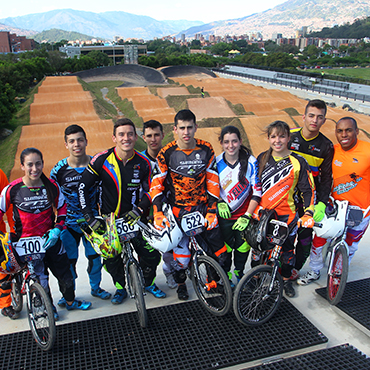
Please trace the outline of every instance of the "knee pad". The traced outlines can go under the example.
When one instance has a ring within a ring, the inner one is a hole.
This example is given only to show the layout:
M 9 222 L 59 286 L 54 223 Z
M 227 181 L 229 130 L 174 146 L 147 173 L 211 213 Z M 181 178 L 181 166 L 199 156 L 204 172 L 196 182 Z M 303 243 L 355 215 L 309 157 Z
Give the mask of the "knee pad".
M 185 282 L 186 280 L 186 270 L 182 270 L 177 270 L 173 273 L 174 279 L 177 284 L 181 284 Z

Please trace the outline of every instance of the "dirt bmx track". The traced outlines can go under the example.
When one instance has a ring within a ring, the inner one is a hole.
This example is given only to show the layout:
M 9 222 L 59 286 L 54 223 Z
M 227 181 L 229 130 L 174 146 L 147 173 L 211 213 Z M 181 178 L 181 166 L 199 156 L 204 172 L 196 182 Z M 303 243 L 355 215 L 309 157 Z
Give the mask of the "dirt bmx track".
M 190 95 L 189 87 L 204 88 L 207 98 L 195 97 L 186 100 L 186 104 L 195 114 L 200 125 L 203 118 L 229 117 L 239 120 L 245 132 L 254 155 L 266 150 L 268 145 L 263 133 L 264 128 L 270 123 L 277 119 L 285 121 L 292 127 L 302 126 L 302 117 L 307 101 L 299 98 L 287 92 L 274 89 L 267 89 L 231 79 L 220 78 L 204 68 L 187 66 L 165 67 L 159 73 L 147 67 L 137 66 L 130 68 L 110 68 L 105 73 L 102 69 L 87 71 L 79 76 L 88 81 L 119 79 L 126 79 L 123 86 L 116 89 L 121 99 L 129 99 L 140 117 L 145 121 L 155 119 L 164 124 L 172 124 L 176 111 L 169 106 L 164 98 L 170 95 Z M 19 165 L 19 155 L 24 148 L 34 146 L 38 148 L 44 153 L 45 171 L 47 175 L 58 160 L 68 155 L 63 142 L 63 133 L 66 126 L 73 123 L 79 124 L 86 130 L 89 142 L 88 149 L 89 154 L 94 154 L 113 145 L 111 140 L 112 130 L 112 121 L 101 121 L 95 111 L 91 94 L 83 90 L 75 75 L 66 77 L 47 77 L 39 88 L 30 109 L 30 126 L 23 127 L 17 151 L 15 165 L 10 175 L 11 180 L 21 176 Z M 360 129 L 360 139 L 370 141 L 366 133 L 370 134 L 370 117 L 336 108 L 328 108 L 327 121 L 322 128 L 323 133 L 336 143 L 334 132 L 336 121 L 345 116 L 355 117 Z M 219 128 L 198 128 L 197 137 L 211 142 L 217 155 L 222 151 L 218 143 Z M 227 103 L 242 104 L 248 115 L 237 116 Z M 157 95 L 152 94 L 146 86 L 163 83 L 163 87 L 157 87 Z M 170 85 L 164 81 L 167 76 L 179 85 Z

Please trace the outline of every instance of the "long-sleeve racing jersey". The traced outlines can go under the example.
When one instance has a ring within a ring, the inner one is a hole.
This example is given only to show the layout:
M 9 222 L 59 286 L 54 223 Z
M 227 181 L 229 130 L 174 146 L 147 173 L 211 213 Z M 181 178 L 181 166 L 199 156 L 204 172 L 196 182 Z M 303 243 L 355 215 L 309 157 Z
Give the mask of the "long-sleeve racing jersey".
M 155 212 L 162 210 L 162 203 L 165 195 L 167 201 L 171 206 L 175 206 L 180 208 L 189 207 L 195 207 L 203 204 L 207 204 L 209 209 L 215 209 L 218 198 L 220 193 L 219 188 L 219 177 L 217 171 L 215 156 L 212 146 L 207 142 L 196 138 L 196 144 L 194 149 L 183 150 L 178 147 L 176 141 L 171 142 L 161 149 L 157 157 L 157 163 L 150 191 Z
M 125 213 L 131 210 L 134 204 L 145 211 L 149 209 L 151 204 L 151 200 L 149 192 L 152 174 L 150 161 L 146 156 L 134 150 L 133 156 L 124 163 L 113 147 L 94 156 L 83 173 L 78 188 L 80 206 L 83 214 L 92 217 L 92 205 L 90 204 L 89 189 L 98 181 L 101 189 L 99 199 L 99 203 L 102 214 L 108 214 L 114 212 L 116 217 L 120 217 Z
M 320 201 L 326 204 L 328 202 L 333 180 L 332 173 L 332 163 L 334 152 L 333 144 L 327 137 L 320 133 L 314 138 L 309 140 L 303 137 L 302 132 L 302 128 L 295 128 L 291 130 L 290 150 L 304 157 L 308 163 L 311 169 L 315 184 L 316 194 L 316 203 L 320 202 Z
M 309 211 L 313 214 L 315 193 L 314 181 L 307 161 L 296 153 L 292 153 L 285 157 L 276 159 L 271 155 L 263 170 L 261 176 L 262 192 L 262 196 L 260 204 L 257 208 L 256 212 L 260 209 L 275 209 L 281 221 L 287 222 L 288 224 L 293 226 L 297 218 L 296 213 L 296 207 L 294 201 L 294 193 L 297 188 L 302 195 L 304 210 Z M 260 164 L 264 153 L 262 153 L 257 157 Z

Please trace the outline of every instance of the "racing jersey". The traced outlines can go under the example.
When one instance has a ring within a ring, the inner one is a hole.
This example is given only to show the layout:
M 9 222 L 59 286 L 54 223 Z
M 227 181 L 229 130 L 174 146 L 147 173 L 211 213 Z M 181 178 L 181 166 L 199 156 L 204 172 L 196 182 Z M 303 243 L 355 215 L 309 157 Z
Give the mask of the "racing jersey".
M 305 158 L 311 169 L 315 183 L 316 193 L 316 204 L 320 201 L 327 204 L 332 186 L 332 163 L 334 151 L 332 142 L 320 132 L 314 139 L 307 139 L 302 136 L 302 128 L 295 128 L 291 130 L 291 139 L 289 145 L 289 149 Z
M 7 219 L 9 226 L 10 230 L 13 230 L 14 226 L 13 213 L 12 214 L 13 210 L 11 205 L 6 213 Z M 9 184 L 8 180 L 4 172 L 0 169 L 0 192 Z M 4 221 L 1 217 L 0 224 L 0 231 L 4 233 L 6 233 L 6 226 Z
M 76 220 L 84 218 L 79 204 L 78 193 L 78 185 L 81 179 L 85 167 L 71 167 L 68 163 L 67 158 L 64 158 L 55 165 L 51 171 L 50 177 L 58 183 L 66 200 L 67 206 L 67 210 L 66 225 L 78 232 L 81 231 L 79 226 L 77 225 Z M 92 207 L 96 207 L 97 203 L 97 187 L 94 185 L 89 192 L 89 203 Z M 97 210 L 93 209 L 95 215 L 98 214 Z
M 87 214 L 92 215 L 92 208 L 89 197 L 89 190 L 95 183 L 100 181 L 101 192 L 98 200 L 102 214 L 107 214 L 114 212 L 116 217 L 120 217 L 125 213 L 131 210 L 134 204 L 138 206 L 145 211 L 149 209 L 151 202 L 149 191 L 152 173 L 149 159 L 145 156 L 135 150 L 132 157 L 124 164 L 122 160 L 117 153 L 115 147 L 97 154 L 92 159 L 86 169 L 83 173 L 78 188 L 80 206 L 83 214 Z
M 356 145 L 351 149 L 345 152 L 338 143 L 334 147 L 334 157 L 332 166 L 333 172 L 333 183 L 332 196 L 338 200 L 348 200 L 351 205 L 356 205 L 365 210 L 370 204 L 370 143 L 359 140 L 358 139 Z
M 216 209 L 216 202 L 219 197 L 219 179 L 214 152 L 212 146 L 207 142 L 199 139 L 195 139 L 195 148 L 183 150 L 178 147 L 176 141 L 171 142 L 161 149 L 157 157 L 157 163 L 150 192 L 153 202 L 155 212 L 162 210 L 162 203 L 165 195 L 169 204 L 180 208 L 187 207 L 195 207 L 203 204 L 207 204 L 209 209 Z
M 49 201 L 47 195 L 47 191 L 44 185 L 40 187 L 27 187 L 21 177 L 11 183 L 2 191 L 0 201 L 0 217 L 1 219 L 8 208 L 13 204 L 13 216 L 15 223 L 15 235 L 12 234 L 12 241 L 17 241 L 22 237 L 38 236 L 42 237 L 48 230 L 54 227 L 55 216 L 53 206 Z M 52 192 L 53 192 L 54 204 L 57 210 L 57 227 L 61 229 L 63 228 L 66 215 L 66 206 L 65 199 L 58 185 L 52 180 L 50 180 L 54 186 Z
M 147 149 L 143 151 L 140 153 L 144 155 L 150 160 L 152 171 L 153 171 L 155 167 L 156 163 L 156 159 L 149 155 L 148 151 L 147 150 Z
M 275 209 L 281 221 L 293 226 L 292 222 L 298 218 L 296 215 L 296 208 L 294 202 L 294 193 L 297 188 L 302 195 L 303 203 L 305 211 L 309 210 L 313 215 L 314 207 L 314 200 L 315 194 L 314 181 L 307 162 L 302 156 L 292 153 L 284 158 L 275 158 L 271 155 L 261 174 L 262 192 L 262 196 L 261 201 L 256 210 L 257 214 L 259 209 Z M 263 156 L 266 152 L 259 154 L 258 161 L 260 164 Z
M 255 157 L 254 158 L 251 154 L 248 159 L 248 164 L 247 171 L 245 175 L 245 184 L 239 183 L 239 178 L 240 164 L 239 159 L 235 164 L 231 165 L 225 158 L 224 153 L 221 153 L 216 159 L 220 182 L 220 196 L 228 205 L 232 214 L 230 218 L 231 220 L 235 220 L 246 213 L 249 204 L 252 199 L 259 202 L 261 198 L 261 186 L 258 175 L 258 163 Z

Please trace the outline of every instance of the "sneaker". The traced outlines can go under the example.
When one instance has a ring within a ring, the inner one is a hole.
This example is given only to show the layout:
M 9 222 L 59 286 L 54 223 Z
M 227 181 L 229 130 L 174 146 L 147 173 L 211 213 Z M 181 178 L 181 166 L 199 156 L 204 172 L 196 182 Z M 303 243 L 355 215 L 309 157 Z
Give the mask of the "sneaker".
M 187 289 L 186 284 L 179 284 L 178 287 L 177 292 L 178 298 L 179 300 L 183 300 L 185 301 L 189 299 L 189 295 Z
M 59 321 L 59 315 L 55 306 L 53 304 L 52 308 L 53 308 L 54 319 L 55 321 Z
M 294 281 L 298 279 L 300 277 L 299 272 L 297 269 L 293 268 L 291 274 L 290 280 Z
M 111 301 L 112 304 L 121 304 L 123 301 L 127 296 L 127 291 L 124 289 L 117 289 Z
M 92 303 L 87 301 L 80 301 L 75 299 L 71 305 L 68 305 L 66 302 L 66 306 L 65 306 L 68 311 L 76 309 L 85 310 L 86 310 L 91 307 Z
M 66 301 L 64 297 L 62 297 L 58 302 L 58 306 L 62 308 L 65 308 L 66 304 Z
M 307 285 L 313 281 L 318 280 L 320 277 L 320 272 L 316 273 L 316 272 L 312 270 L 310 271 L 309 271 L 297 280 L 297 283 L 302 286 Z
M 285 281 L 284 282 L 284 290 L 285 294 L 289 297 L 294 297 L 295 295 L 295 291 L 293 287 L 292 282 L 291 280 L 287 280 Z
M 15 312 L 12 306 L 8 306 L 10 307 L 6 307 L 1 310 L 2 315 L 8 317 L 13 320 L 18 318 L 19 317 L 19 313 Z
M 175 282 L 174 277 L 172 273 L 170 273 L 165 275 L 166 277 L 166 282 L 167 286 L 171 289 L 173 289 L 177 288 L 178 284 Z
M 99 287 L 100 288 L 95 289 L 91 289 L 91 295 L 95 297 L 97 297 L 103 300 L 107 300 L 111 298 L 111 293 L 110 293 Z
M 150 293 L 154 295 L 157 298 L 164 298 L 166 297 L 166 293 L 164 292 L 155 285 L 157 284 L 152 284 L 152 285 L 145 287 L 145 290 Z

